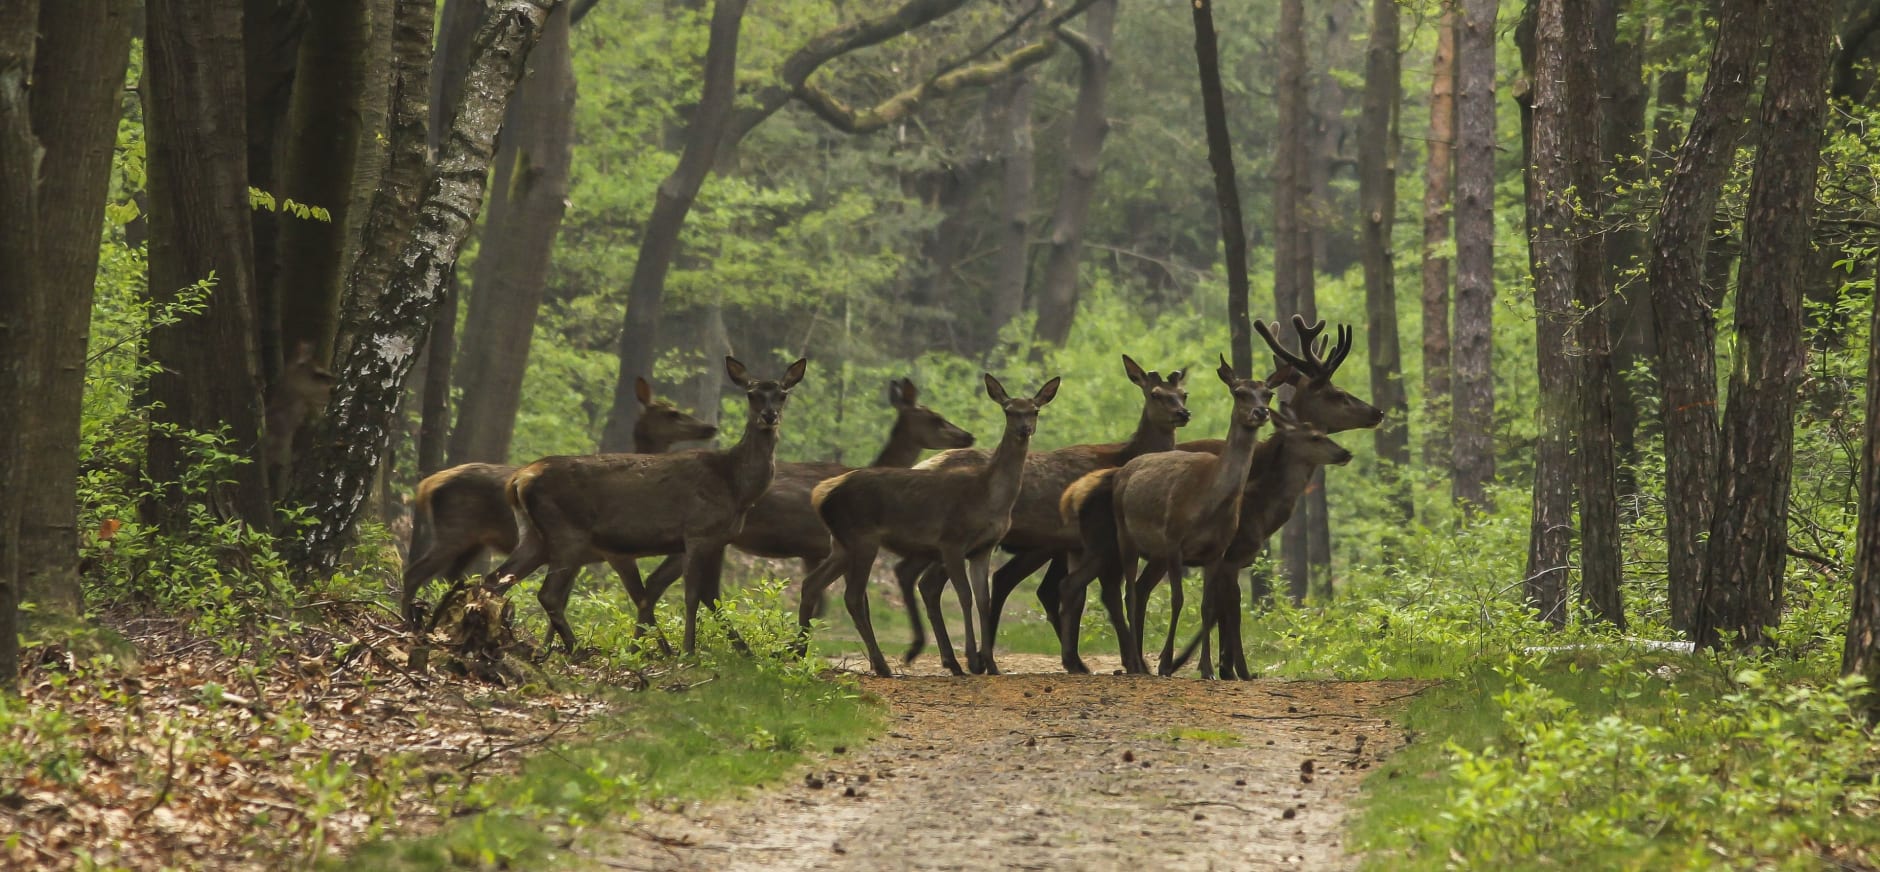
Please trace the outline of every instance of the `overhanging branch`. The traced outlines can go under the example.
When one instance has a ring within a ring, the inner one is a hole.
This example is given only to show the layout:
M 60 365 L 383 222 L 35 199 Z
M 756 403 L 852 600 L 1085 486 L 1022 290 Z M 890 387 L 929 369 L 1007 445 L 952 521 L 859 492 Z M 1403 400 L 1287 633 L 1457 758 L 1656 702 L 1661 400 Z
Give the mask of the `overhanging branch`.
M 808 108 L 832 126 L 848 134 L 866 133 L 894 124 L 910 116 L 930 99 L 951 94 L 964 89 L 989 85 L 1042 61 L 1056 51 L 1056 37 L 1048 37 L 996 60 L 963 67 L 930 79 L 896 94 L 873 106 L 857 109 L 813 84 L 805 83 L 797 88 L 796 95 Z

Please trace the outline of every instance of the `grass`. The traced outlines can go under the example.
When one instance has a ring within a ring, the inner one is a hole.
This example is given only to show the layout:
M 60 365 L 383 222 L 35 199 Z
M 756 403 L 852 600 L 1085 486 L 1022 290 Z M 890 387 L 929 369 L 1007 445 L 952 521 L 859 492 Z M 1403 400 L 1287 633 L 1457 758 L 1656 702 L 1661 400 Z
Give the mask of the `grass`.
M 463 868 L 557 868 L 570 862 L 558 854 L 577 829 L 647 802 L 713 798 L 775 781 L 810 754 L 862 741 L 880 729 L 882 712 L 848 683 L 832 682 L 738 656 L 728 656 L 718 663 L 690 667 L 664 677 L 648 691 L 619 694 L 615 711 L 583 730 L 580 736 L 528 759 L 519 772 L 474 786 L 458 799 L 458 806 L 477 810 L 426 838 L 374 843 L 329 866 L 390 870 L 421 870 Z
M 1147 736 L 1146 738 L 1174 742 L 1199 742 L 1220 747 L 1237 747 L 1242 745 L 1243 741 L 1239 735 L 1227 731 L 1185 727 L 1179 727 Z

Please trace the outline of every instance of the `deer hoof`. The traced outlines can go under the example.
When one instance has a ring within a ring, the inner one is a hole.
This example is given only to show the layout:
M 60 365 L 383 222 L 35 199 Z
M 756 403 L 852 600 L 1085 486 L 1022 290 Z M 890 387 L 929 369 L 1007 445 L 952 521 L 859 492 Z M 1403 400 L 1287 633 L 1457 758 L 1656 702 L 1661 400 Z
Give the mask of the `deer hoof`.
M 1087 665 L 1080 660 L 1064 660 L 1063 664 L 1066 672 L 1070 674 L 1090 674 L 1091 671 Z

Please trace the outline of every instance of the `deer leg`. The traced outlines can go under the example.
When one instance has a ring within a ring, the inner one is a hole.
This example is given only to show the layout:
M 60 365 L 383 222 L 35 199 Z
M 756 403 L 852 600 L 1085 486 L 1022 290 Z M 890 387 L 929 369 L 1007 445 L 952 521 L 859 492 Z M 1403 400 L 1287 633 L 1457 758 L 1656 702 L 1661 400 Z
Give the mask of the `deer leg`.
M 933 564 L 912 558 L 903 558 L 896 563 L 895 572 L 897 582 L 909 621 L 911 639 L 903 660 L 904 664 L 911 664 L 922 652 L 927 642 L 917 602 L 917 584 L 922 580 L 924 571 Z M 936 628 L 936 636 L 941 631 Z M 924 589 L 920 594 L 924 598 Z
M 924 602 L 933 627 L 934 639 L 944 667 L 953 675 L 962 676 L 966 674 L 955 654 L 942 610 L 943 594 L 950 581 L 943 568 L 937 564 L 929 564 L 925 572 L 919 577 L 918 584 L 919 595 Z M 966 625 L 966 651 L 969 662 L 976 662 L 971 615 L 970 591 L 962 585 L 952 585 L 968 618 Z
M 482 585 L 486 590 L 499 595 L 504 593 L 536 570 L 549 562 L 549 547 L 537 536 L 525 536 L 515 551 L 493 570 L 484 576 Z
M 1066 551 L 1052 554 L 1036 594 L 1042 608 L 1051 626 L 1055 628 L 1060 626 L 1065 608 L 1074 608 L 1079 621 L 1085 605 L 1081 599 L 1072 606 L 1066 603 L 1062 596 L 1061 584 L 1069 569 L 1069 555 Z
M 877 675 L 883 677 L 892 677 L 893 673 L 881 652 L 873 631 L 867 598 L 869 576 L 878 548 L 871 545 L 857 548 L 849 552 L 844 600 L 852 621 L 864 643 L 871 666 Z
M 805 577 L 800 587 L 799 602 L 799 631 L 797 640 L 792 645 L 793 652 L 800 658 L 807 656 L 808 631 L 828 586 L 842 573 L 846 562 L 846 553 L 839 546 Z
M 1131 627 L 1136 652 L 1145 651 L 1146 641 L 1146 606 L 1155 586 L 1160 582 L 1164 567 L 1161 561 L 1153 559 L 1145 562 L 1142 572 L 1131 585 L 1130 592 Z M 1143 673 L 1147 674 L 1146 659 L 1138 652 L 1138 667 Z
M 689 655 L 696 653 L 696 640 L 698 611 L 701 606 L 714 613 L 717 609 L 725 543 L 721 539 L 708 542 L 686 542 L 684 574 L 686 598 L 686 612 L 683 645 L 684 652 Z M 733 632 L 733 641 L 742 649 L 742 643 Z
M 1221 586 L 1222 598 L 1219 605 L 1221 620 L 1223 675 L 1227 675 L 1228 666 L 1232 666 L 1232 677 L 1241 680 L 1249 680 L 1251 675 L 1247 665 L 1241 633 L 1243 614 L 1241 607 L 1239 581 L 1239 566 L 1231 563 L 1221 567 Z
M 1032 550 L 1018 552 L 1005 562 L 993 576 L 990 604 L 990 633 L 995 636 L 1002 610 L 1009 597 L 1016 587 L 1051 559 L 1050 553 Z M 989 648 L 991 644 L 990 638 L 986 644 Z
M 981 637 L 977 640 L 979 656 L 975 669 L 983 670 L 983 674 L 995 675 L 1000 674 L 994 658 L 994 639 L 996 632 L 997 613 L 991 608 L 990 583 L 990 568 L 991 548 L 970 558 L 970 568 L 967 560 L 958 554 L 943 554 L 943 561 L 947 566 L 948 571 L 955 579 L 955 585 L 959 584 L 963 574 L 972 587 L 975 610 L 979 617 Z
M 685 568 L 683 555 L 667 555 L 642 584 L 639 598 L 634 599 L 636 610 L 636 638 L 646 629 L 654 630 L 662 650 L 670 655 L 670 648 L 663 634 L 659 633 L 656 615 L 656 606 L 673 583 L 681 577 Z M 637 563 L 630 559 L 622 561 L 633 568 L 633 578 L 639 579 Z M 620 573 L 624 585 L 629 576 L 624 573 Z M 632 596 L 633 591 L 630 587 L 628 595 Z M 621 568 L 616 565 L 616 572 Z
M 1060 613 L 1056 627 L 1060 643 L 1061 661 L 1067 673 L 1076 674 L 1087 674 L 1091 671 L 1081 658 L 1079 648 L 1081 609 L 1074 610 L 1065 607 Z M 1087 553 L 1077 561 L 1059 587 L 1062 603 L 1079 602 L 1085 597 L 1088 585 L 1099 573 L 1099 558 Z
M 1176 670 L 1174 659 L 1174 646 L 1183 605 L 1183 583 L 1184 565 L 1177 559 L 1169 562 L 1167 576 L 1171 587 L 1169 631 L 1164 644 L 1159 663 L 1158 674 L 1165 676 L 1173 675 Z
M 400 601 L 401 614 L 409 627 L 417 630 L 420 620 L 416 603 L 416 595 L 426 583 L 444 573 L 449 557 L 433 547 L 407 565 L 403 574 Z
M 552 631 L 563 643 L 566 653 L 572 658 L 575 652 L 575 641 L 571 626 L 566 619 L 566 608 L 573 584 L 580 571 L 579 567 L 551 567 L 549 573 L 538 590 L 537 598 L 546 613 Z

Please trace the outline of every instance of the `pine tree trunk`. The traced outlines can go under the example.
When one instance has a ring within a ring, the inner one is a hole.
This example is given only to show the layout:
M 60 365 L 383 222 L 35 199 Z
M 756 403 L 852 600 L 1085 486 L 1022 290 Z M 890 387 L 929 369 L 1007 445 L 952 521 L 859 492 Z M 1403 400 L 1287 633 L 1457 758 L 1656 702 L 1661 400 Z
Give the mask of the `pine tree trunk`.
M 1421 286 L 1424 403 L 1430 423 L 1422 448 L 1425 466 L 1447 470 L 1451 463 L 1451 425 L 1450 258 L 1444 253 L 1450 242 L 1451 199 L 1453 188 L 1453 156 L 1456 131 L 1454 81 L 1456 13 L 1453 0 L 1442 0 L 1437 46 L 1433 60 L 1423 198 L 1423 240 Z
M 1366 293 L 1367 329 L 1372 402 L 1387 414 L 1386 422 L 1374 434 L 1377 457 L 1387 465 L 1387 475 L 1394 479 L 1409 465 L 1408 405 L 1404 390 L 1392 244 L 1396 207 L 1396 167 L 1400 152 L 1396 122 L 1401 92 L 1398 6 L 1394 0 L 1373 0 L 1358 148 L 1362 255 Z M 1407 488 L 1395 480 L 1389 485 L 1393 504 L 1406 519 L 1415 513 Z
M 38 203 L 38 180 L 34 170 L 43 153 L 33 131 L 30 88 L 34 65 L 39 13 L 37 0 L 0 3 L 0 215 L 36 215 Z M 34 349 L 29 325 L 45 298 L 37 279 L 39 229 L 36 221 L 0 221 L 0 413 L 9 421 L 23 421 L 25 400 L 32 388 Z M 0 695 L 16 694 L 18 670 L 19 547 L 23 502 L 0 498 Z M 0 427 L 0 493 L 13 494 L 25 468 L 19 463 L 22 427 Z
M 1453 429 L 1452 494 L 1457 501 L 1471 508 L 1489 508 L 1488 486 L 1494 479 L 1494 389 L 1492 363 L 1495 118 L 1495 25 L 1499 0 L 1462 0 L 1458 25 L 1456 64 L 1457 148 L 1455 158 L 1456 196 L 1455 214 L 1456 261 L 1453 346 Z
M 1578 479 L 1581 559 L 1581 606 L 1588 615 L 1623 630 L 1626 625 L 1620 586 L 1622 570 L 1614 438 L 1614 377 L 1607 308 L 1609 289 L 1606 214 L 1608 202 L 1605 130 L 1609 104 L 1602 97 L 1601 67 L 1613 66 L 1616 9 L 1609 4 L 1566 3 L 1566 65 L 1569 126 L 1567 148 L 1570 180 L 1578 194 L 1572 229 L 1575 267 L 1572 287 L 1578 310 L 1568 337 L 1571 359 L 1578 363 L 1576 473 Z
M 1824 127 L 1834 5 L 1830 0 L 1797 0 L 1772 17 L 1770 62 L 1763 92 L 1757 161 L 1750 187 L 1736 309 L 1738 360 L 1731 378 L 1704 573 L 1697 614 L 1695 642 L 1708 648 L 1722 645 L 1721 632 L 1734 632 L 1737 645 L 1761 645 L 1780 620 L 1787 541 L 1786 525 L 1793 450 L 1793 416 L 1804 367 L 1801 290 L 1795 277 L 1805 274 Z
M 1195 0 L 1192 14 L 1195 31 L 1195 51 L 1202 94 L 1207 138 L 1228 277 L 1230 343 L 1234 369 L 1243 374 L 1252 373 L 1251 330 L 1246 239 L 1239 198 L 1219 66 L 1218 47 L 1211 6 L 1206 0 Z
M 1880 686 L 1880 307 L 1874 307 L 1870 318 L 1867 368 L 1865 430 L 1858 512 L 1857 546 L 1854 570 L 1852 605 L 1844 648 L 1843 673 L 1864 675 L 1870 688 Z M 1866 696 L 1867 718 L 1880 723 L 1880 693 Z
M 30 339 L 36 355 L 37 386 L 23 397 L 23 415 L 8 420 L 33 422 L 22 434 L 20 479 L 8 490 L 23 507 L 19 543 L 21 599 L 43 616 L 83 617 L 84 605 L 78 575 L 77 484 L 79 473 L 78 436 L 80 430 L 87 344 L 106 199 L 122 104 L 135 10 L 130 0 L 65 0 L 41 6 L 32 98 L 34 133 L 44 153 L 39 168 L 37 287 L 51 305 L 33 318 Z
M 997 111 L 1001 134 L 998 155 L 1001 171 L 997 252 L 994 259 L 991 303 L 986 348 L 996 347 L 1001 331 L 1023 311 L 1029 268 L 1029 234 L 1033 197 L 1032 77 L 1020 74 L 1005 86 L 995 88 L 988 100 L 1001 103 Z
M 507 461 L 535 324 L 547 279 L 556 235 L 566 207 L 571 163 L 575 87 L 569 43 L 568 8 L 565 4 L 549 16 L 542 38 L 529 57 L 528 71 L 509 107 L 500 140 L 495 176 L 465 322 L 463 345 L 474 350 L 453 373 L 464 390 L 456 425 L 451 434 L 451 463 Z
M 1106 113 L 1112 41 L 1117 0 L 1098 0 L 1089 7 L 1082 39 L 1066 36 L 1065 40 L 1076 52 L 1080 61 L 1078 96 L 1069 125 L 1066 150 L 1067 172 L 1060 189 L 1048 236 L 1048 251 L 1037 300 L 1036 339 L 1043 345 L 1062 347 L 1068 339 L 1076 315 L 1083 233 L 1096 186 L 1102 147 L 1110 126 Z M 1034 361 L 1042 351 L 1041 346 L 1034 349 Z
M 726 136 L 732 119 L 736 86 L 737 52 L 743 13 L 747 0 L 714 0 L 701 98 L 686 135 L 686 142 L 679 164 L 661 184 L 640 245 L 628 291 L 627 312 L 619 346 L 620 367 L 613 404 L 600 443 L 601 451 L 627 451 L 632 447 L 631 433 L 640 409 L 632 395 L 634 378 L 651 374 L 657 347 L 665 278 L 676 252 L 683 224 Z
M 147 93 L 145 111 L 150 202 L 149 295 L 155 305 L 169 304 L 181 290 L 213 276 L 215 286 L 203 312 L 149 332 L 148 356 L 161 369 L 149 379 L 148 396 L 153 405 L 144 473 L 159 487 L 144 509 L 151 520 L 167 526 L 183 523 L 187 502 L 175 486 L 192 463 L 186 441 L 166 428 L 173 426 L 196 432 L 224 432 L 236 454 L 260 457 L 263 409 L 258 353 L 246 159 L 241 0 L 149 0 L 146 16 Z M 255 529 L 270 529 L 272 517 L 265 463 L 253 462 L 227 469 L 207 497 L 217 517 L 243 520 Z
M 1309 133 L 1306 100 L 1303 0 L 1281 0 L 1278 24 L 1277 145 L 1274 158 L 1275 246 L 1275 316 L 1284 325 L 1294 313 L 1314 322 L 1316 313 L 1307 311 L 1309 294 L 1304 290 L 1312 281 L 1311 247 L 1304 214 L 1312 186 L 1305 153 Z M 1295 604 L 1303 602 L 1310 589 L 1310 497 L 1303 495 L 1281 535 L 1281 559 L 1288 582 L 1288 594 Z
M 308 220 L 281 212 L 276 250 L 279 263 L 273 295 L 279 300 L 281 347 L 290 357 L 301 341 L 312 344 L 315 360 L 324 363 L 332 358 L 346 253 L 346 226 L 354 173 L 364 134 L 366 79 L 374 72 L 368 65 L 369 0 L 324 0 L 309 5 L 309 22 L 301 40 L 298 67 L 285 133 L 284 159 L 275 196 L 328 210 L 331 221 Z
M 1658 342 L 1661 411 L 1665 427 L 1667 545 L 1669 600 L 1673 627 L 1692 628 L 1698 585 L 1704 574 L 1703 540 L 1710 530 L 1719 439 L 1716 406 L 1714 311 L 1721 303 L 1722 277 L 1706 285 L 1705 256 L 1719 195 L 1727 179 L 1755 74 L 1762 33 L 1762 4 L 1756 0 L 1730 0 L 1721 6 L 1716 41 L 1699 101 L 1665 184 L 1663 201 L 1652 237 L 1648 279 Z
M 1531 117 L 1527 174 L 1530 261 L 1536 310 L 1536 357 L 1539 379 L 1539 421 L 1530 522 L 1529 554 L 1524 579 L 1528 603 L 1545 621 L 1560 627 L 1566 623 L 1567 586 L 1573 536 L 1573 471 L 1570 444 L 1577 372 L 1567 352 L 1567 335 L 1573 316 L 1576 219 L 1570 149 L 1577 123 L 1568 91 L 1572 84 L 1567 67 L 1567 0 L 1541 0 L 1527 9 L 1532 18 Z
M 1655 341 L 1645 283 L 1631 278 L 1643 268 L 1646 239 L 1644 229 L 1630 222 L 1606 231 L 1606 276 L 1620 292 L 1609 301 L 1609 335 L 1612 348 L 1613 438 L 1619 473 L 1619 486 L 1629 492 L 1637 488 L 1631 469 L 1636 465 L 1640 414 L 1638 397 L 1655 392 Z M 1612 46 L 1613 63 L 1599 63 L 1601 103 L 1608 108 L 1602 120 L 1602 151 L 1611 168 L 1615 188 L 1624 199 L 1608 198 L 1619 215 L 1637 214 L 1634 199 L 1650 178 L 1644 147 L 1648 92 L 1643 70 L 1643 34 L 1621 41 L 1616 30 L 1630 0 L 1598 0 L 1595 7 L 1601 45 Z M 1642 365 L 1647 373 L 1642 379 L 1635 376 Z
M 524 60 L 557 0 L 505 0 L 491 6 L 475 40 L 473 56 L 450 131 L 426 185 L 424 198 L 381 303 L 354 332 L 355 340 L 339 365 L 333 398 L 320 422 L 307 462 L 300 465 L 294 482 L 293 499 L 314 521 L 301 536 L 286 543 L 288 560 L 306 577 L 319 577 L 334 568 L 375 479 L 393 422 L 397 398 L 443 295 L 444 285 L 481 205 L 502 110 L 522 75 Z M 395 208 L 390 194 L 375 201 L 373 212 Z M 362 274 L 356 267 L 352 279 L 355 287 Z

